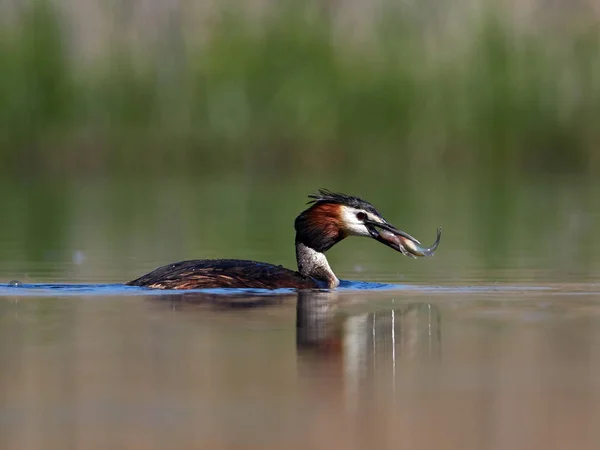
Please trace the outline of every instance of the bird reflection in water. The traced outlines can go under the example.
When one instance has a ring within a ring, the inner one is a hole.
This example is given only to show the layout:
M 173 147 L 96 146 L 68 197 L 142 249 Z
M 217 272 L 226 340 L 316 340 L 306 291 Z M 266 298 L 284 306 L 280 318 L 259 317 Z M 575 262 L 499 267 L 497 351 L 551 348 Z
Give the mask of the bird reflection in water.
M 397 373 L 412 360 L 417 360 L 419 364 L 426 360 L 437 360 L 441 355 L 441 317 L 438 307 L 429 303 L 406 303 L 390 309 L 382 309 L 365 313 L 353 313 L 346 301 L 335 301 L 335 292 L 323 292 L 305 291 L 298 294 L 296 322 L 297 349 L 300 369 L 318 376 L 340 379 L 351 389 L 357 389 L 362 380 L 386 378 L 394 387 Z
M 263 341 L 260 350 L 270 354 L 266 359 L 287 357 L 282 354 L 296 352 L 295 388 L 287 391 L 291 397 L 299 393 L 297 408 L 311 412 L 307 419 L 318 428 L 323 424 L 336 428 L 334 422 L 342 429 L 346 415 L 372 411 L 373 423 L 361 425 L 377 430 L 380 425 L 375 418 L 392 411 L 397 405 L 397 399 L 405 397 L 407 388 L 414 385 L 405 381 L 414 376 L 419 377 L 427 363 L 440 361 L 442 334 L 440 312 L 436 305 L 425 302 L 392 302 L 381 295 L 373 296 L 360 293 L 320 290 L 302 290 L 297 292 L 265 295 L 261 292 L 238 292 L 231 295 L 199 293 L 169 295 L 171 308 L 189 313 L 193 311 L 214 323 L 221 322 L 225 330 L 240 326 L 251 319 L 255 332 L 257 324 L 268 332 L 274 325 L 288 327 L 295 323 L 295 339 L 278 343 L 281 352 L 280 356 L 273 355 L 270 343 Z M 271 369 L 268 364 L 249 369 L 269 379 Z M 165 296 L 153 297 L 164 305 Z M 280 382 L 290 384 L 291 378 L 284 378 Z M 325 436 L 331 431 L 323 430 Z
M 441 316 L 438 308 L 434 304 L 423 302 L 400 303 L 391 308 L 378 297 L 378 305 L 385 305 L 376 309 L 369 306 L 368 299 L 357 302 L 351 293 L 341 294 L 337 291 L 323 290 L 303 290 L 296 292 L 288 292 L 279 294 L 243 291 L 228 295 L 217 293 L 203 293 L 197 292 L 156 297 L 163 303 L 168 299 L 172 309 L 176 310 L 192 304 L 223 312 L 247 308 L 257 309 L 290 305 L 296 302 L 296 347 L 299 356 L 310 355 L 331 358 L 342 357 L 348 367 L 364 366 L 369 363 L 390 363 L 394 367 L 398 361 L 413 358 L 438 358 L 441 353 Z M 372 310 L 368 312 L 360 312 L 367 308 Z

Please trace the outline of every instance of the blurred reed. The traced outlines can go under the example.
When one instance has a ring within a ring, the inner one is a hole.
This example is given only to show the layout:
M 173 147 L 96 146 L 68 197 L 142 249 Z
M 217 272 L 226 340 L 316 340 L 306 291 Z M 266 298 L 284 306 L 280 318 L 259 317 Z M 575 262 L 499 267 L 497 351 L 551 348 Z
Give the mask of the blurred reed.
M 483 12 L 469 14 L 468 5 L 450 15 L 427 4 L 382 9 L 374 15 L 372 28 L 340 27 L 335 24 L 336 6 L 318 7 L 314 2 L 271 5 L 267 14 L 250 18 L 229 3 L 223 3 L 214 20 L 204 22 L 192 33 L 183 31 L 190 18 L 183 7 L 170 13 L 164 27 L 155 30 L 158 38 L 144 46 L 132 41 L 126 25 L 128 8 L 136 2 L 123 2 L 106 33 L 106 51 L 84 59 L 76 50 L 72 19 L 51 2 L 38 0 L 26 3 L 13 14 L 14 20 L 0 31 L 0 154 L 2 171 L 117 172 L 143 169 L 147 171 L 198 172 L 225 169 L 245 172 L 328 170 L 334 165 L 340 170 L 390 171 L 415 169 L 480 171 L 484 173 L 542 173 L 553 171 L 596 175 L 600 170 L 598 142 L 600 135 L 600 33 L 593 21 L 573 14 L 536 20 L 525 26 L 508 11 L 490 6 Z

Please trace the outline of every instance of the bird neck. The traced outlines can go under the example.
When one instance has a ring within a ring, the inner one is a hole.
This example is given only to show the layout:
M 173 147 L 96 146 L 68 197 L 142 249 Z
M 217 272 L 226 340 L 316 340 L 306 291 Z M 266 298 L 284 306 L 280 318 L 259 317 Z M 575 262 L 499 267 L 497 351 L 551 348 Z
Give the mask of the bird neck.
M 327 288 L 334 288 L 339 285 L 339 281 L 330 267 L 325 254 L 314 249 L 301 242 L 296 241 L 296 254 L 298 269 L 302 275 L 308 276 L 325 283 Z

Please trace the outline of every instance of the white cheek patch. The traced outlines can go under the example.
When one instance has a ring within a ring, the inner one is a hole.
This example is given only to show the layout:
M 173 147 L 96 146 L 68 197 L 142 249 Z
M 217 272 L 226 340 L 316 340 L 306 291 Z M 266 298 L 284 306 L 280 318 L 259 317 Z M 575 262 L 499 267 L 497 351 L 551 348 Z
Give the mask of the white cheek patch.
M 346 232 L 352 235 L 359 236 L 371 236 L 367 228 L 363 222 L 357 218 L 357 214 L 361 212 L 365 213 L 365 211 L 345 206 L 342 206 L 341 211 L 341 218 Z M 368 215 L 368 218 L 373 220 L 380 221 L 377 219 L 372 217 L 372 215 Z

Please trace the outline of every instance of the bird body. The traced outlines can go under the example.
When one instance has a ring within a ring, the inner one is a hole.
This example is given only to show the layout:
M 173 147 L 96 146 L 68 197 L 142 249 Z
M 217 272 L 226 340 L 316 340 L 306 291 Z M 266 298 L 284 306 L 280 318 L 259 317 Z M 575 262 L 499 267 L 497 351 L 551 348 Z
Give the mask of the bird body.
M 419 241 L 388 223 L 371 204 L 357 197 L 321 190 L 317 194 L 309 196 L 311 206 L 301 213 L 295 220 L 296 237 L 295 241 L 298 272 L 276 265 L 248 260 L 228 259 L 196 260 L 183 261 L 163 266 L 141 277 L 127 283 L 127 285 L 161 289 L 245 288 L 275 289 L 282 288 L 304 289 L 319 288 L 336 288 L 340 282 L 330 267 L 325 254 L 332 246 L 349 236 L 360 236 L 372 238 L 408 256 L 432 256 L 440 242 L 441 232 L 440 228 L 435 243 L 429 248 L 422 247 Z
M 162 266 L 147 274 L 127 284 L 134 286 L 143 286 L 160 289 L 190 289 L 213 288 L 239 288 L 276 289 L 282 286 L 299 289 L 320 287 L 317 280 L 281 266 L 248 260 L 230 259 L 206 259 L 204 260 L 188 260 Z

